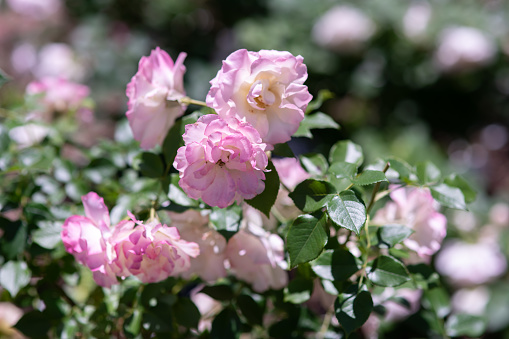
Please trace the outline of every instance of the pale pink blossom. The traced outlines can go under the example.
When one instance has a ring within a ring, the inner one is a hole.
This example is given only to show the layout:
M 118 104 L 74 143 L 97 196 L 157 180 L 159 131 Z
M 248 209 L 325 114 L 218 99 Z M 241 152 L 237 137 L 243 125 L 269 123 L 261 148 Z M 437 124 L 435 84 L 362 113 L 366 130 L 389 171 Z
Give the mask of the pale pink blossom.
M 108 239 L 111 234 L 109 213 L 103 199 L 93 191 L 82 197 L 85 212 L 85 216 L 73 215 L 65 220 L 61 234 L 67 252 L 73 254 L 77 261 L 91 269 L 93 273 L 94 279 L 99 285 L 107 287 L 117 283 L 116 276 L 110 268 L 110 264 L 112 259 L 108 254 Z M 126 221 L 123 225 L 132 227 L 134 223 L 130 221 Z
M 84 79 L 86 72 L 85 68 L 73 49 L 68 45 L 64 43 L 51 43 L 43 46 L 40 50 L 37 57 L 37 63 L 32 67 L 32 72 L 37 79 L 41 79 L 45 77 L 60 77 L 75 81 L 81 82 Z
M 298 184 L 307 179 L 310 178 L 310 174 L 304 170 L 297 159 L 292 157 L 293 158 L 273 158 L 272 161 L 278 173 L 279 178 L 282 184 L 288 189 L 293 190 Z
M 177 118 L 184 113 L 186 107 L 177 101 L 185 96 L 183 77 L 186 69 L 183 63 L 187 53 L 180 53 L 175 63 L 166 52 L 158 47 L 151 52 L 150 56 L 141 58 L 138 70 L 127 86 L 126 94 L 129 99 L 128 104 L 128 110 L 126 114 L 135 139 L 140 142 L 140 146 L 144 149 L 149 149 L 162 143 L 167 133 Z
M 435 53 L 435 60 L 439 69 L 445 72 L 458 72 L 472 70 L 489 64 L 494 58 L 497 50 L 494 42 L 481 31 L 475 28 L 469 27 L 452 27 L 443 31 L 438 42 L 438 47 Z
M 93 113 L 86 107 L 85 102 L 90 93 L 89 87 L 78 83 L 73 82 L 61 77 L 45 77 L 40 80 L 29 83 L 26 89 L 26 95 L 35 97 L 42 111 L 37 111 L 32 114 L 32 118 L 51 121 L 53 112 L 59 112 L 76 111 L 82 118 Z
M 265 176 L 264 172 L 268 163 L 268 159 L 265 153 L 266 145 L 262 143 L 259 134 L 251 125 L 233 118 L 226 121 L 214 114 L 201 116 L 196 123 L 187 125 L 183 138 L 185 145 L 179 148 L 173 165 L 180 173 L 179 186 L 193 199 L 201 199 L 210 206 L 227 207 L 235 202 L 239 203 L 246 199 L 250 199 L 263 192 Z
M 490 291 L 485 285 L 481 285 L 473 288 L 463 288 L 457 291 L 452 295 L 451 300 L 451 305 L 454 313 L 463 313 L 482 316 L 486 313 L 486 307 L 490 299 Z
M 432 13 L 432 9 L 430 4 L 426 1 L 419 1 L 415 2 L 411 2 L 408 8 L 403 17 L 403 31 L 406 36 L 410 39 L 416 41 L 423 39 L 431 19 Z
M 354 53 L 360 51 L 375 33 L 376 27 L 372 20 L 360 10 L 350 6 L 340 5 L 332 8 L 325 13 L 315 24 L 312 31 L 312 37 L 314 42 L 321 46 L 339 53 L 345 54 Z
M 442 249 L 437 255 L 435 262 L 436 271 L 444 276 L 453 284 L 459 286 L 471 286 L 484 284 L 500 276 L 506 272 L 507 266 L 506 260 L 498 245 L 490 241 L 474 243 L 469 243 L 458 240 L 452 240 L 444 244 Z
M 446 234 L 447 220 L 445 216 L 438 212 L 433 199 L 429 190 L 422 188 L 412 188 L 411 187 L 395 189 L 390 195 L 392 202 L 388 202 L 384 207 L 377 211 L 373 219 L 373 223 L 378 225 L 391 224 L 397 224 L 404 225 L 412 229 L 415 232 L 403 242 L 405 246 L 414 251 L 421 257 L 426 257 L 431 255 L 440 249 L 441 244 Z
M 145 283 L 152 283 L 161 281 L 171 276 L 176 276 L 189 269 L 191 265 L 190 258 L 198 256 L 200 252 L 198 244 L 182 240 L 176 227 L 170 227 L 155 220 L 153 220 L 145 224 L 137 220 L 134 229 L 131 224 L 124 223 L 117 226 L 109 240 L 115 254 L 115 258 L 112 263 L 112 270 L 121 276 L 134 275 L 141 281 Z M 134 216 L 131 216 L 135 221 Z
M 0 302 L 0 337 L 7 339 L 23 339 L 27 338 L 14 328 L 16 324 L 22 317 L 24 313 L 22 309 L 18 308 L 17 306 L 12 303 L 8 302 Z
M 61 0 L 7 0 L 7 3 L 12 10 L 22 15 L 26 15 L 35 19 L 46 19 L 57 12 L 61 7 Z
M 225 259 L 226 239 L 218 232 L 209 226 L 209 217 L 195 210 L 188 210 L 182 213 L 178 213 L 170 212 L 171 225 L 177 227 L 183 240 L 195 242 L 199 245 L 200 253 L 197 257 L 191 259 L 191 265 L 189 269 L 181 274 L 182 278 L 188 279 L 196 274 L 204 280 L 210 282 L 214 282 L 218 279 L 226 276 L 227 274 L 224 263 Z
M 223 65 L 214 79 L 210 80 L 211 88 L 206 99 L 207 104 L 215 110 L 222 118 L 235 117 L 247 121 L 258 131 L 264 143 L 271 145 L 288 141 L 297 130 L 304 117 L 304 112 L 312 97 L 304 83 L 307 77 L 307 69 L 301 56 L 294 57 L 291 53 L 272 50 L 262 50 L 258 52 L 249 52 L 242 48 L 231 54 L 223 61 Z
M 198 327 L 199 332 L 202 332 L 206 330 L 210 331 L 212 327 L 212 322 L 215 316 L 222 310 L 222 306 L 220 302 L 216 300 L 204 293 L 195 292 L 200 291 L 203 287 L 203 285 L 194 289 L 191 293 L 191 299 L 198 309 L 201 316 Z
M 268 253 L 268 249 L 273 253 L 283 252 L 282 241 L 271 241 L 268 248 L 260 238 L 252 234 L 245 230 L 241 229 L 228 241 L 227 250 L 227 255 L 231 268 L 232 272 L 237 278 L 252 284 L 253 290 L 260 293 L 269 289 L 280 289 L 287 285 L 288 281 L 288 277 L 286 271 L 278 265 Z
M 26 148 L 39 143 L 49 134 L 50 130 L 48 127 L 43 126 L 30 123 L 25 125 L 19 126 L 12 128 L 9 132 L 9 136 L 13 141 L 17 143 L 19 148 Z

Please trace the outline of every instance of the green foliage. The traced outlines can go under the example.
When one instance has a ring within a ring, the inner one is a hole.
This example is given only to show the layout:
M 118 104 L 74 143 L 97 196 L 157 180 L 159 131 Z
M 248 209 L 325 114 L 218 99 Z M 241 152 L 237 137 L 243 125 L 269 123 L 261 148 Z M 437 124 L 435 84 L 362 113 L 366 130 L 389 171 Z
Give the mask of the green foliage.
M 308 262 L 318 257 L 327 242 L 327 229 L 326 231 L 327 219 L 326 214 L 323 214 L 319 219 L 311 215 L 302 215 L 297 218 L 291 226 L 286 239 L 287 246 L 290 257 L 290 266 L 294 267 L 302 263 Z
M 359 291 L 361 292 L 347 293 L 340 294 L 334 303 L 335 313 L 336 317 L 344 330 L 347 336 L 354 331 L 362 326 L 367 320 L 373 308 L 373 303 L 371 295 L 368 291 Z
M 268 217 L 270 217 L 270 211 L 276 200 L 279 190 L 280 183 L 278 174 L 271 160 L 266 169 L 270 171 L 265 173 L 265 188 L 263 192 L 255 197 L 245 201 L 250 205 L 263 213 Z
M 321 278 L 324 279 L 337 282 L 344 282 L 360 269 L 355 257 L 348 251 L 344 249 L 337 249 L 335 250 L 329 250 L 325 251 L 315 260 L 311 262 L 311 267 L 314 273 Z
M 345 162 L 354 164 L 358 167 L 364 162 L 364 158 L 361 146 L 358 145 L 348 140 L 340 141 L 333 145 L 329 153 L 329 163 L 340 162 Z
M 446 184 L 441 184 L 430 187 L 431 193 L 434 199 L 444 206 L 457 209 L 467 210 L 464 196 L 462 192 L 459 188 L 453 187 Z
M 343 227 L 358 234 L 366 221 L 366 209 L 363 203 L 359 201 L 354 192 L 350 190 L 342 192 L 338 195 L 333 196 L 327 203 L 327 212 L 332 222 L 338 226 Z
M 322 208 L 331 197 L 331 194 L 336 193 L 336 188 L 328 182 L 319 180 L 307 179 L 299 184 L 289 196 L 294 202 L 297 207 L 306 213 L 310 213 Z
M 10 261 L 2 265 L 0 269 L 0 285 L 4 288 L 10 293 L 12 297 L 16 296 L 20 290 L 20 289 L 24 287 L 30 282 L 31 274 L 30 270 L 27 265 L 25 261 Z
M 386 287 L 395 287 L 401 285 L 411 279 L 405 267 L 401 262 L 394 258 L 389 256 L 381 255 L 373 262 L 367 277 L 375 284 Z
M 453 337 L 467 336 L 470 337 L 478 337 L 485 333 L 486 326 L 485 322 L 483 318 L 478 316 L 467 314 L 454 314 L 449 317 L 446 322 L 445 325 L 446 332 L 448 336 Z
M 324 113 L 320 112 L 316 112 L 316 113 L 305 116 L 298 129 L 293 136 L 296 137 L 305 137 L 312 138 L 313 136 L 310 129 L 323 129 L 328 128 L 335 129 L 339 129 L 340 127 L 330 116 Z

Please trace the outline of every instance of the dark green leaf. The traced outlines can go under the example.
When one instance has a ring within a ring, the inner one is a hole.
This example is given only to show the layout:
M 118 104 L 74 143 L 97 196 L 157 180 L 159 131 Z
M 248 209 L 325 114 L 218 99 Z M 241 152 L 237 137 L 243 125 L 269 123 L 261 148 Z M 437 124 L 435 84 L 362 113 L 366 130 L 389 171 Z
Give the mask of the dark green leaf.
M 462 191 L 466 203 L 472 203 L 476 198 L 477 193 L 476 192 L 464 178 L 459 175 L 455 174 L 451 174 L 451 175 L 447 177 L 444 181 L 444 183 L 452 187 L 454 187 L 458 188 Z
M 389 287 L 393 287 L 398 286 L 410 280 L 410 278 L 404 266 L 400 261 L 388 256 L 380 255 L 374 262 L 369 273 L 368 274 L 368 278 L 374 283 L 381 286 Z
M 299 156 L 300 161 L 304 169 L 313 176 L 319 177 L 325 174 L 328 168 L 328 164 L 327 161 L 323 155 L 319 153 L 314 154 L 308 154 Z
M 5 83 L 9 81 L 10 79 L 5 72 L 1 69 L 0 70 L 0 87 L 2 87 Z
M 334 250 L 329 250 L 325 251 L 315 260 L 311 262 L 311 268 L 316 275 L 323 279 L 339 282 L 346 280 L 359 270 L 355 257 L 348 251 L 343 249 L 338 249 Z
M 269 218 L 271 209 L 275 202 L 279 191 L 280 183 L 279 177 L 277 172 L 272 162 L 270 159 L 267 168 L 271 172 L 266 172 L 265 175 L 266 179 L 264 180 L 265 186 L 264 191 L 260 194 L 249 200 L 245 200 L 246 203 L 257 209 L 263 213 Z
M 232 308 L 226 308 L 218 314 L 213 321 L 210 336 L 211 339 L 237 339 L 240 335 L 240 329 L 241 323 L 239 318 L 237 314 Z
M 321 218 L 318 219 L 310 215 L 302 215 L 295 219 L 288 232 L 286 242 L 290 257 L 290 266 L 294 267 L 299 264 L 307 262 L 317 258 L 323 249 L 327 241 L 326 222 L 326 216 L 324 213 Z
M 430 187 L 431 193 L 434 199 L 438 201 L 441 205 L 452 208 L 464 210 L 468 210 L 467 209 L 463 193 L 459 188 L 453 187 L 446 184 L 442 184 Z
M 7 219 L 0 217 L 0 227 L 4 233 L 0 240 L 0 251 L 7 260 L 12 259 L 24 251 L 27 241 L 27 227 L 26 223 L 19 221 L 11 221 Z
M 431 289 L 424 292 L 422 300 L 422 304 L 425 308 L 430 310 L 434 312 L 438 318 L 443 318 L 447 316 L 451 312 L 451 308 L 449 296 L 445 289 L 441 287 L 438 287 Z
M 24 314 L 14 327 L 24 334 L 30 338 L 46 338 L 48 337 L 47 333 L 51 327 L 51 322 L 47 320 L 47 316 L 44 313 L 37 310 L 35 310 Z
M 232 289 L 230 285 L 222 284 L 218 285 L 210 286 L 206 286 L 199 292 L 204 293 L 217 300 L 222 301 L 227 301 L 231 300 L 234 296 L 234 294 Z
M 159 178 L 163 176 L 164 172 L 164 168 L 163 163 L 159 155 L 152 153 L 146 152 L 142 152 L 141 157 L 140 170 L 143 176 L 151 178 Z
M 295 155 L 292 150 L 288 144 L 289 143 L 282 143 L 274 145 L 274 151 L 273 149 L 272 154 L 273 156 L 282 157 L 287 157 L 291 158 L 295 157 Z
M 236 205 L 233 205 L 226 209 L 222 209 L 217 207 L 213 207 L 209 217 L 211 222 L 215 227 L 217 231 L 221 233 L 227 239 L 234 235 L 238 230 L 241 220 L 241 214 L 242 210 L 240 206 Z
M 166 164 L 172 165 L 174 161 L 178 149 L 183 143 L 181 131 L 182 125 L 182 119 L 178 119 L 168 132 L 163 142 L 162 147 L 162 153 L 165 160 Z
M 338 142 L 331 147 L 329 155 L 329 163 L 340 162 L 346 162 L 355 164 L 358 168 L 361 165 L 364 159 L 361 146 L 358 145 L 349 140 L 344 140 Z
M 328 172 L 335 176 L 337 178 L 345 178 L 352 179 L 355 174 L 356 174 L 357 170 L 357 169 L 356 165 L 351 163 L 345 162 L 335 162 L 333 163 L 332 163 L 328 170 Z
M 310 299 L 313 289 L 313 281 L 305 278 L 298 277 L 292 280 L 291 280 L 287 287 L 285 287 L 284 292 L 284 301 L 289 302 L 295 304 L 300 304 Z
M 410 228 L 403 225 L 385 225 L 378 228 L 377 233 L 378 240 L 379 244 L 378 246 L 382 248 L 389 248 L 401 242 L 410 236 L 414 231 Z
M 237 305 L 242 314 L 250 324 L 255 325 L 262 325 L 263 319 L 263 310 L 250 295 L 242 294 L 237 298 Z
M 306 109 L 306 114 L 307 114 L 321 107 L 324 101 L 334 98 L 335 94 L 327 89 L 323 89 L 318 92 L 318 93 L 317 97 L 309 103 Z
M 340 127 L 330 116 L 324 113 L 320 112 L 313 113 L 315 114 L 306 115 L 304 119 L 301 123 L 298 130 L 294 133 L 293 137 L 305 137 L 312 138 L 313 136 L 310 130 L 313 129 L 324 129 L 326 128 L 339 129 Z
M 424 162 L 421 162 L 416 165 L 416 173 L 419 180 L 419 181 L 422 185 L 431 183 L 436 182 L 440 179 L 441 173 L 439 169 L 432 163 L 428 161 Z
M 363 186 L 365 185 L 369 185 L 383 181 L 388 181 L 385 175 L 382 171 L 369 170 L 365 170 L 356 177 L 352 179 L 352 183 Z
M 336 300 L 334 305 L 336 317 L 343 328 L 347 336 L 354 331 L 362 326 L 367 320 L 373 309 L 373 303 L 370 292 L 362 291 L 357 294 L 342 294 Z
M 196 305 L 188 298 L 180 297 L 177 301 L 173 306 L 174 315 L 177 323 L 185 327 L 189 328 L 193 328 L 197 329 L 201 315 Z
M 47 249 L 51 249 L 55 248 L 57 244 L 61 242 L 62 223 L 60 222 L 43 221 L 38 223 L 39 229 L 33 231 L 32 236 L 35 243 L 42 247 Z
M 366 208 L 357 198 L 354 192 L 350 190 L 341 192 L 339 195 L 335 195 L 327 204 L 327 211 L 330 218 L 336 225 L 343 227 L 358 234 L 366 221 Z
M 13 298 L 16 296 L 20 289 L 26 286 L 30 282 L 31 274 L 30 270 L 25 262 L 9 261 L 3 265 L 0 270 L 0 285 L 10 293 Z
M 307 213 L 313 212 L 325 206 L 327 201 L 336 193 L 335 187 L 328 182 L 311 179 L 308 179 L 297 185 L 293 192 L 289 194 L 290 197 L 298 208 Z
M 472 337 L 480 337 L 485 331 L 486 326 L 485 322 L 483 318 L 478 316 L 467 314 L 454 314 L 449 317 L 446 322 L 445 327 L 447 335 L 451 337 L 465 336 Z

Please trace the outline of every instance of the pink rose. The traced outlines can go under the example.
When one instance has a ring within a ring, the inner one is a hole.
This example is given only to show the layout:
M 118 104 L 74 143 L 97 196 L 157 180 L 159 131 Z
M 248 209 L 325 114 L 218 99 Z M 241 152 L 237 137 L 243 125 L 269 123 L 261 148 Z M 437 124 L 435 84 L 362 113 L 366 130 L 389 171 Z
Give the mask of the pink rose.
M 174 123 L 176 118 L 184 113 L 186 106 L 181 104 L 177 101 L 186 96 L 183 84 L 183 76 L 186 70 L 183 64 L 186 54 L 180 53 L 175 63 L 166 52 L 157 47 L 149 56 L 141 58 L 138 71 L 127 86 L 126 94 L 129 99 L 128 104 L 128 110 L 126 114 L 135 139 L 140 142 L 140 146 L 144 149 L 149 149 L 162 143 L 168 131 Z
M 233 274 L 238 278 L 252 284 L 253 290 L 260 293 L 269 289 L 280 289 L 287 285 L 288 281 L 288 277 L 286 271 L 277 264 L 284 264 L 278 254 L 282 253 L 283 249 L 283 240 L 276 241 L 277 234 L 272 237 L 268 238 L 263 241 L 258 237 L 244 230 L 240 230 L 228 241 L 227 250 L 227 255 Z M 274 262 L 275 259 L 282 262 Z
M 207 104 L 216 110 L 220 117 L 236 117 L 250 123 L 259 133 L 264 143 L 271 145 L 288 141 L 297 130 L 304 117 L 304 111 L 312 98 L 307 87 L 303 84 L 307 77 L 307 69 L 301 56 L 296 57 L 288 52 L 269 50 L 262 50 L 258 52 L 251 52 L 244 49 L 235 52 L 228 56 L 214 79 L 210 81 L 211 87 L 206 99 Z
M 109 213 L 103 199 L 93 191 L 82 197 L 85 212 L 85 216 L 73 215 L 65 220 L 61 234 L 63 242 L 67 252 L 73 254 L 77 261 L 90 268 L 93 272 L 94 278 L 99 285 L 107 287 L 117 283 L 116 277 L 109 266 L 111 259 L 108 255 L 107 250 L 107 240 L 111 234 Z M 133 222 L 124 222 L 125 226 L 133 226 Z
M 112 266 L 117 275 L 125 276 L 131 274 L 135 276 L 143 282 L 148 283 L 159 282 L 171 276 L 175 276 L 189 269 L 191 264 L 189 258 L 198 256 L 200 252 L 198 244 L 182 240 L 176 227 L 169 227 L 155 220 L 144 224 L 140 221 L 136 221 L 137 225 L 133 228 L 128 223 L 120 224 L 115 228 L 110 240 L 115 256 Z M 131 216 L 135 221 L 134 216 Z
M 259 134 L 249 123 L 239 121 L 234 118 L 226 121 L 213 114 L 200 117 L 196 123 L 187 125 L 183 138 L 185 145 L 179 148 L 173 165 L 180 173 L 179 186 L 193 199 L 201 199 L 210 206 L 227 207 L 235 201 L 239 203 L 246 199 L 250 199 L 264 191 L 265 176 L 264 171 L 269 162 L 265 153 L 266 145 L 262 143 Z
M 196 257 L 191 259 L 191 265 L 189 269 L 181 274 L 183 278 L 188 279 L 195 274 L 199 276 L 204 280 L 210 282 L 214 282 L 218 279 L 226 276 L 226 270 L 224 264 L 225 258 L 226 240 L 220 233 L 208 226 L 209 221 L 208 217 L 195 210 L 188 210 L 183 213 L 169 213 L 171 218 L 172 223 L 179 231 L 182 239 L 188 241 L 192 241 L 198 244 L 200 248 L 200 254 Z
M 292 191 L 300 182 L 310 178 L 310 174 L 305 171 L 300 164 L 297 158 L 273 158 L 272 161 L 278 173 L 279 178 L 282 184 Z
M 421 257 L 430 256 L 440 249 L 441 244 L 446 234 L 447 220 L 445 216 L 437 211 L 434 205 L 434 201 L 429 190 L 420 188 L 398 188 L 389 195 L 394 202 L 388 202 L 384 207 L 377 211 L 373 220 L 373 224 L 400 224 L 411 228 L 414 232 L 410 237 L 404 240 L 404 245 L 416 252 Z

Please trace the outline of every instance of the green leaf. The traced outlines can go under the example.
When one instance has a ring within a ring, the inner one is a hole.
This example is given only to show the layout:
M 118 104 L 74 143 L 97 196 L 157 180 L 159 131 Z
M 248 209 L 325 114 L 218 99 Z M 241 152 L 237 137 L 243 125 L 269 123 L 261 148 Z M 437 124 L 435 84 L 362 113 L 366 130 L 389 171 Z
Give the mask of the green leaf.
M 340 162 L 346 162 L 355 164 L 358 167 L 363 163 L 364 159 L 362 150 L 361 146 L 358 145 L 349 140 L 344 140 L 338 142 L 331 147 L 329 154 L 329 163 Z
M 263 321 L 263 317 L 264 313 L 262 308 L 256 302 L 252 297 L 246 294 L 241 294 L 237 299 L 237 305 L 243 316 L 245 317 L 249 324 L 254 325 L 262 325 Z
M 464 196 L 462 192 L 459 188 L 453 187 L 446 184 L 441 184 L 434 186 L 430 187 L 431 193 L 434 199 L 444 206 L 457 209 L 467 210 Z
M 14 222 L 4 218 L 0 217 L 0 229 L 2 229 L 4 233 L 2 237 L 0 237 L 0 251 L 7 260 L 16 258 L 19 254 L 23 252 L 27 243 L 27 225 L 19 220 Z
M 302 263 L 308 262 L 318 257 L 327 242 L 326 221 L 326 214 L 322 214 L 322 218 L 318 219 L 310 215 L 302 215 L 295 219 L 288 232 L 286 242 L 290 257 L 290 266 L 294 267 Z
M 35 243 L 44 248 L 49 249 L 54 249 L 61 241 L 62 222 L 43 221 L 38 223 L 39 229 L 33 231 L 32 236 Z
M 444 288 L 440 287 L 435 287 L 435 288 L 425 291 L 423 295 L 422 302 L 423 307 L 430 310 L 434 312 L 438 318 L 445 318 L 451 311 L 451 306 L 449 296 L 447 292 Z
M 164 166 L 160 156 L 153 153 L 147 152 L 142 152 L 141 157 L 140 170 L 143 176 L 151 178 L 161 178 L 164 174 Z
M 331 199 L 332 195 L 336 193 L 335 187 L 328 182 L 311 179 L 308 179 L 298 184 L 292 193 L 289 194 L 290 198 L 294 201 L 295 205 L 301 210 L 307 213 L 313 212 L 325 206 L 327 201 Z
M 9 76 L 7 76 L 7 75 L 1 68 L 0 70 L 0 87 L 1 87 L 10 80 Z
M 140 332 L 143 315 L 143 313 L 139 308 L 135 308 L 137 309 L 134 309 L 133 314 L 127 318 L 124 322 L 124 330 L 134 336 L 137 336 Z
M 253 207 L 257 209 L 263 213 L 269 218 L 271 209 L 275 202 L 279 191 L 280 183 L 279 177 L 277 172 L 272 162 L 270 159 L 267 168 L 271 172 L 265 172 L 265 187 L 264 191 L 260 194 L 251 199 L 244 201 Z
M 289 302 L 295 304 L 300 304 L 310 299 L 313 289 L 313 280 L 306 279 L 301 277 L 297 277 L 290 281 L 287 287 L 284 288 L 284 302 Z
M 362 291 L 357 294 L 341 294 L 336 300 L 334 305 L 336 317 L 343 328 L 347 336 L 354 331 L 362 326 L 367 320 L 373 309 L 373 301 L 370 293 L 366 291 Z
M 293 136 L 296 137 L 305 137 L 312 138 L 313 136 L 310 129 L 324 129 L 326 128 L 339 129 L 340 127 L 330 116 L 322 112 L 318 112 L 313 114 L 305 116 L 298 129 Z
M 380 286 L 391 287 L 395 287 L 400 285 L 410 280 L 408 273 L 403 264 L 399 261 L 391 257 L 382 255 L 381 254 L 374 262 L 369 273 L 368 274 L 368 278 L 375 284 Z
M 176 172 L 170 175 L 171 178 L 169 187 L 168 198 L 172 201 L 179 205 L 184 206 L 198 206 L 198 201 L 189 197 L 180 187 L 178 183 L 179 181 L 179 176 Z
M 315 260 L 311 262 L 311 268 L 316 275 L 323 279 L 340 282 L 346 280 L 359 270 L 356 259 L 349 251 L 342 249 L 338 249 L 334 250 L 329 250 L 325 251 Z
M 436 182 L 440 179 L 441 173 L 439 169 L 432 163 L 428 161 L 424 162 L 421 162 L 416 165 L 416 173 L 419 180 L 419 183 L 423 185 L 431 183 Z
M 217 207 L 213 207 L 209 217 L 211 223 L 215 226 L 216 230 L 224 236 L 227 240 L 237 232 L 240 225 L 241 219 L 241 214 L 242 210 L 240 206 L 236 205 L 233 205 L 228 208 L 222 209 Z
M 162 147 L 162 152 L 165 162 L 171 166 L 173 163 L 178 149 L 183 143 L 181 131 L 182 125 L 182 119 L 178 119 L 168 132 L 163 142 Z
M 273 156 L 282 157 L 286 157 L 293 158 L 296 156 L 295 155 L 292 150 L 288 144 L 289 143 L 282 143 L 274 145 L 274 151 L 273 149 L 272 154 Z
M 464 178 L 459 175 L 455 174 L 451 174 L 451 175 L 447 177 L 444 181 L 444 183 L 452 187 L 454 187 L 458 188 L 462 191 L 466 203 L 472 203 L 476 198 L 477 193 Z
M 25 335 L 30 338 L 43 338 L 48 337 L 46 333 L 50 330 L 52 323 L 48 321 L 47 317 L 44 313 L 37 310 L 35 310 L 24 314 L 14 327 Z
M 20 289 L 26 286 L 30 281 L 31 276 L 31 272 L 28 267 L 26 263 L 27 262 L 9 261 L 3 265 L 3 266 L 0 270 L 0 285 L 10 293 L 13 298 L 16 296 Z
M 414 231 L 410 228 L 403 225 L 385 225 L 377 228 L 377 235 L 379 243 L 379 248 L 389 248 L 401 242 L 410 236 Z
M 233 309 L 229 308 L 225 308 L 216 316 L 212 323 L 212 327 L 210 335 L 210 339 L 237 339 L 240 335 L 240 331 L 241 323 L 239 318 L 237 314 Z
M 214 299 L 221 301 L 227 301 L 231 300 L 234 296 L 233 290 L 232 289 L 230 285 L 222 284 L 217 284 L 219 285 L 210 286 L 206 286 L 202 289 L 199 291 L 208 295 Z
M 324 101 L 325 101 L 335 97 L 334 93 L 327 89 L 323 89 L 318 92 L 318 93 L 317 97 L 309 103 L 306 109 L 306 114 L 307 114 L 321 107 Z
M 354 192 L 350 190 L 341 192 L 339 195 L 335 195 L 327 204 L 327 212 L 331 220 L 337 225 L 353 231 L 358 235 L 366 220 L 366 208 L 357 198 Z
M 390 165 L 390 170 L 392 170 L 398 173 L 400 179 L 405 182 L 409 181 L 413 173 L 413 169 L 412 168 L 409 164 L 404 161 L 400 159 L 390 158 L 387 159 Z
M 357 170 L 357 166 L 354 164 L 346 162 L 336 162 L 332 163 L 328 170 L 328 172 L 335 176 L 337 178 L 343 178 L 352 179 L 355 174 L 356 174 Z
M 485 331 L 486 327 L 486 323 L 482 317 L 468 314 L 454 314 L 449 317 L 446 322 L 445 327 L 447 335 L 451 337 L 466 336 L 474 338 L 475 337 L 480 337 Z
M 309 173 L 314 176 L 320 177 L 320 176 L 324 175 L 328 168 L 328 164 L 327 161 L 323 155 L 319 153 L 314 154 L 306 154 L 299 157 L 302 165 L 305 170 Z
M 110 180 L 116 174 L 117 170 L 116 166 L 108 159 L 102 158 L 100 159 L 95 159 L 84 169 L 83 173 L 84 177 L 97 184 L 101 183 L 105 180 Z
M 370 170 L 365 170 L 356 177 L 352 179 L 352 183 L 363 186 L 365 185 L 369 185 L 380 182 L 384 181 L 388 181 L 385 175 L 382 171 Z
M 180 297 L 177 301 L 173 306 L 173 312 L 176 320 L 178 324 L 188 328 L 193 328 L 197 329 L 201 315 L 196 305 L 188 298 L 184 297 Z

